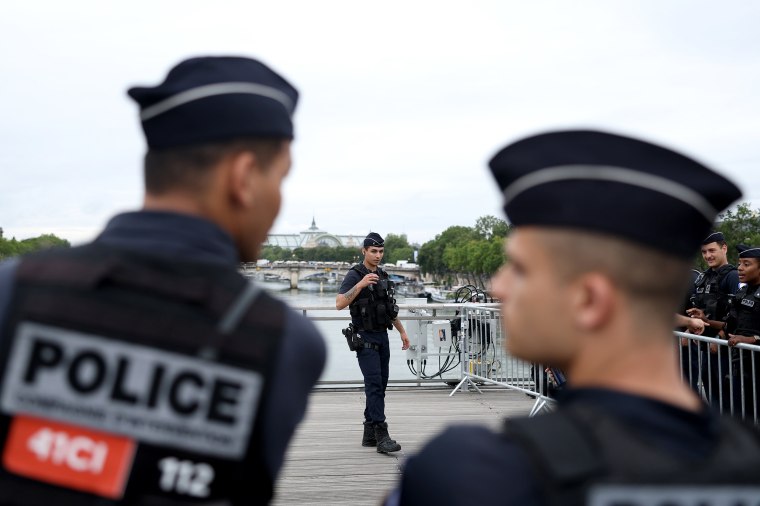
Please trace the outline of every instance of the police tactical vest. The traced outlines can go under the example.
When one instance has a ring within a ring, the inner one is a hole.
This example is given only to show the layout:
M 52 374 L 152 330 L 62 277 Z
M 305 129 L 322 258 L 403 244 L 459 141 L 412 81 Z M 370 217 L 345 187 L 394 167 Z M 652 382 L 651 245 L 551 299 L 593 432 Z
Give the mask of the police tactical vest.
M 700 492 L 708 498 L 734 488 L 713 488 L 722 485 L 750 485 L 755 498 L 760 494 L 760 438 L 756 431 L 730 418 L 721 419 L 720 438 L 710 456 L 702 460 L 691 458 L 678 458 L 634 434 L 623 422 L 595 407 L 572 405 L 549 414 L 534 417 L 508 420 L 505 424 L 505 435 L 526 449 L 536 465 L 546 504 L 552 506 L 609 505 L 668 504 L 677 505 L 681 502 L 668 502 L 656 494 L 667 494 L 674 487 Z M 635 501 L 636 493 L 646 494 L 648 490 L 661 500 Z M 693 502 L 687 504 L 714 504 L 709 501 Z M 605 502 L 604 495 L 611 499 Z M 747 493 L 737 488 L 740 493 Z
M 392 328 L 392 322 L 398 316 L 398 307 L 395 300 L 394 284 L 389 278 L 388 274 L 379 267 L 376 273 L 379 277 L 379 281 L 374 285 L 364 288 L 349 306 L 350 314 L 355 321 L 360 322 L 358 330 L 380 331 Z M 371 273 L 362 263 L 351 267 L 363 277 Z
M 720 287 L 726 275 L 736 269 L 734 265 L 727 264 L 716 270 L 709 269 L 700 275 L 695 282 L 695 293 L 694 302 L 696 307 L 702 309 L 709 320 L 721 320 L 727 315 L 730 293 L 723 293 Z
M 743 285 L 731 300 L 730 316 L 728 320 L 728 331 L 733 334 L 748 336 L 760 335 L 760 286 L 753 286 Z
M 0 504 L 51 505 L 140 504 L 163 506 L 186 504 L 219 505 L 267 504 L 274 486 L 263 456 L 262 425 L 270 376 L 279 351 L 286 312 L 282 303 L 260 292 L 229 266 L 168 261 L 96 244 L 33 256 L 22 260 L 17 271 L 12 304 L 0 338 L 0 420 Z

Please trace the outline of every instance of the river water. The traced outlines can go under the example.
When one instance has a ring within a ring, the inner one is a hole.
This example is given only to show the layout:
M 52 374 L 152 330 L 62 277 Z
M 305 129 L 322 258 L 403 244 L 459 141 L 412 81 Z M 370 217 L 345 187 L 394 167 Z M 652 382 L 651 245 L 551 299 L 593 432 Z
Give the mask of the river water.
M 348 348 L 345 337 L 341 333 L 341 329 L 347 327 L 349 322 L 349 313 L 347 308 L 339 312 L 334 310 L 322 311 L 308 310 L 307 317 L 328 317 L 343 316 L 344 320 L 320 321 L 313 321 L 324 337 L 327 346 L 328 354 L 326 366 L 320 381 L 352 381 L 361 382 L 362 378 L 355 352 L 351 352 Z M 294 290 L 268 292 L 287 303 L 292 307 L 300 307 L 327 306 L 334 308 L 336 292 L 325 292 Z M 390 366 L 390 380 L 415 380 L 417 376 L 411 373 L 407 365 L 407 352 L 401 349 L 401 339 L 399 333 L 394 329 L 388 332 L 391 351 Z M 443 376 L 448 381 L 458 381 L 460 371 L 456 368 Z M 438 358 L 433 358 L 428 360 L 429 365 L 426 370 L 429 374 L 438 370 Z M 405 303 L 405 298 L 397 297 L 397 302 L 401 304 Z

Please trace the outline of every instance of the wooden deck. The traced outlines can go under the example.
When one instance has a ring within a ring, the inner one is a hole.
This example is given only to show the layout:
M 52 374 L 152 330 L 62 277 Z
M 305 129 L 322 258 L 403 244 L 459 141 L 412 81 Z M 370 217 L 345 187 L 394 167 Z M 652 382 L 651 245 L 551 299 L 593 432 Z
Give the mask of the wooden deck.
M 386 394 L 386 412 L 390 435 L 400 443 L 403 450 L 389 455 L 378 454 L 374 448 L 361 447 L 364 394 L 361 390 L 342 391 L 318 390 L 312 395 L 307 416 L 295 434 L 276 488 L 274 505 L 377 505 L 398 480 L 405 458 L 414 453 L 446 426 L 455 423 L 478 423 L 497 428 L 504 417 L 524 415 L 528 413 L 534 400 L 521 393 L 497 389 L 483 389 L 484 393 L 458 393 L 449 398 L 450 389 L 389 388 Z

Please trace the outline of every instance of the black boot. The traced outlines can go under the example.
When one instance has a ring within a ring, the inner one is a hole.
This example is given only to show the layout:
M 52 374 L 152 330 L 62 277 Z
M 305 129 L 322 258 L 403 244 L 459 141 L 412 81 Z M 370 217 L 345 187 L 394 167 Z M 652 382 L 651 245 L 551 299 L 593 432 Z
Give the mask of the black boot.
M 365 421 L 363 424 L 364 428 L 362 440 L 362 447 L 373 447 L 377 446 L 377 440 L 376 438 L 373 424 L 369 421 Z
M 388 427 L 386 422 L 374 424 L 375 437 L 377 442 L 377 453 L 387 453 L 401 450 L 401 446 L 396 442 L 390 438 L 387 427 Z

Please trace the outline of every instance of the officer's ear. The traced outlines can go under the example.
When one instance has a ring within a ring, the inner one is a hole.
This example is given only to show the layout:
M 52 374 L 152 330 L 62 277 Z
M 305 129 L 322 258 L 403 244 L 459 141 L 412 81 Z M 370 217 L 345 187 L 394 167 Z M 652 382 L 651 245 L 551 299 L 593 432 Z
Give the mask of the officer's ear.
M 258 179 L 262 174 L 262 169 L 259 164 L 255 154 L 251 151 L 240 151 L 227 156 L 225 170 L 227 190 L 231 201 L 239 206 L 247 208 L 251 206 L 255 200 L 256 189 L 260 187 L 258 183 Z
M 573 281 L 570 291 L 570 296 L 573 316 L 577 330 L 585 332 L 592 332 L 600 330 L 610 323 L 615 314 L 615 309 L 619 302 L 619 294 L 609 277 L 597 272 L 592 272 L 581 275 Z

